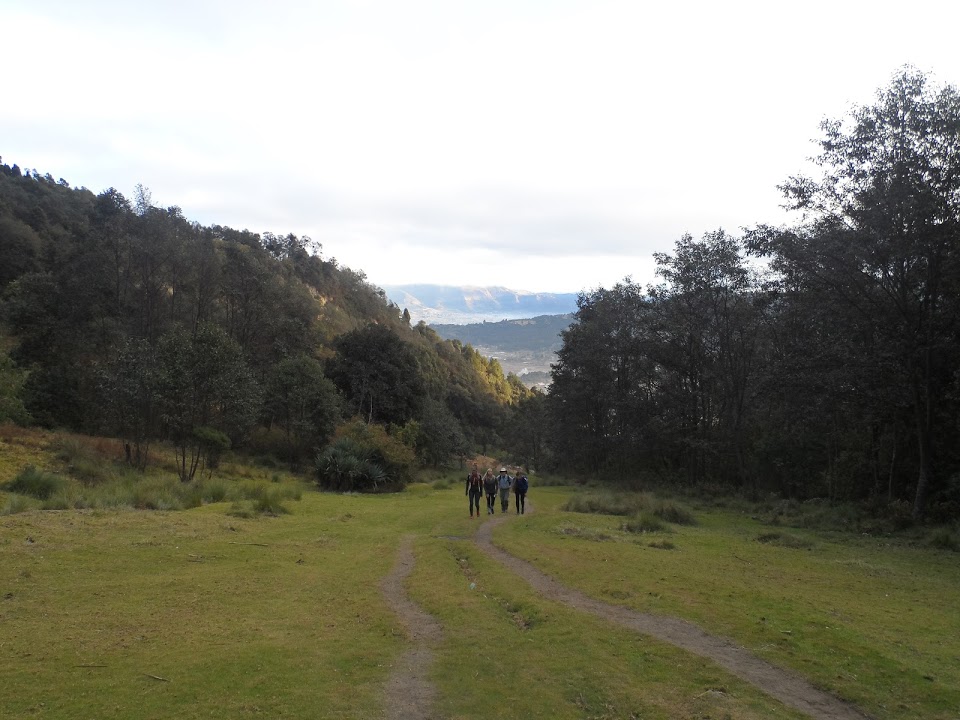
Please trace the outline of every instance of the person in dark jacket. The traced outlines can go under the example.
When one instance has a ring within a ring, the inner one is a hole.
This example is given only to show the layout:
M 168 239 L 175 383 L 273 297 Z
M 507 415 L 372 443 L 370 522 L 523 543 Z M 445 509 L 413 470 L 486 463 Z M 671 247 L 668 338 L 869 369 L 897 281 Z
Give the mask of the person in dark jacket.
M 497 479 L 493 474 L 492 469 L 488 468 L 483 477 L 483 484 L 487 505 L 488 514 L 495 514 L 495 501 L 498 489 Z
M 479 505 L 483 490 L 482 479 L 475 464 L 472 471 L 467 477 L 465 494 L 468 496 L 470 505 L 470 517 L 474 517 L 474 505 L 476 508 L 476 514 L 479 518 Z
M 524 514 L 525 508 L 525 497 L 529 487 L 528 479 L 519 468 L 514 479 L 513 486 L 513 490 L 515 494 L 516 502 L 516 510 L 517 514 Z

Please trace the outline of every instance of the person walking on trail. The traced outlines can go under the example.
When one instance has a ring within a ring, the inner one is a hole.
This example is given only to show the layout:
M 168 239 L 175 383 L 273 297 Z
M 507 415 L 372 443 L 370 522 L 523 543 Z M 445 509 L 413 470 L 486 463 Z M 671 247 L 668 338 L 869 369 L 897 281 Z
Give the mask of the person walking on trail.
M 525 497 L 529 487 L 528 479 L 519 468 L 514 479 L 513 486 L 513 490 L 515 494 L 516 502 L 516 510 L 517 514 L 524 514 L 525 506 Z
M 506 513 L 509 507 L 509 494 L 511 490 L 513 479 L 507 472 L 506 468 L 502 467 L 497 478 L 497 482 L 501 504 L 501 512 Z
M 472 471 L 467 477 L 465 494 L 469 497 L 470 509 L 470 517 L 474 517 L 474 505 L 476 508 L 476 514 L 478 518 L 480 514 L 479 509 L 480 499 L 483 491 L 482 479 L 475 464 Z
M 495 514 L 495 500 L 497 495 L 498 487 L 497 477 L 493 475 L 492 469 L 488 468 L 483 477 L 483 485 L 486 498 L 488 514 Z

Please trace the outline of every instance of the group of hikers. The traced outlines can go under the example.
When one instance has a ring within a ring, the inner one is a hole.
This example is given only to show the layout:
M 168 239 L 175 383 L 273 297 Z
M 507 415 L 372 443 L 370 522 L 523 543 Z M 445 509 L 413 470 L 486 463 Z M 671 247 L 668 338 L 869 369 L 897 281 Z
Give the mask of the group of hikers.
M 509 497 L 511 490 L 514 494 L 516 501 L 516 514 L 524 514 L 525 508 L 525 497 L 529 487 L 528 479 L 519 468 L 515 476 L 510 476 L 505 467 L 501 467 L 498 475 L 494 476 L 492 469 L 488 468 L 482 477 L 479 473 L 476 463 L 467 477 L 465 494 L 468 496 L 470 504 L 470 518 L 474 517 L 474 508 L 476 508 L 476 516 L 480 517 L 480 497 L 485 494 L 488 514 L 495 514 L 495 499 L 499 493 L 502 514 L 507 512 L 510 504 Z

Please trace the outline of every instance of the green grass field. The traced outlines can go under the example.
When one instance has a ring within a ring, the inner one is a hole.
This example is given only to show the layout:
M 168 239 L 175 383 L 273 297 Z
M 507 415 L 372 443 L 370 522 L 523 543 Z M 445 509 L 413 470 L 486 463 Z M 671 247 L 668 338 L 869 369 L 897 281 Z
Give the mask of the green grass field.
M 800 716 L 709 662 L 542 598 L 468 539 L 481 520 L 470 519 L 460 485 L 418 484 L 395 496 L 322 495 L 304 484 L 300 498 L 283 501 L 288 514 L 237 516 L 230 500 L 180 511 L 29 509 L 0 517 L 0 718 L 375 718 L 383 715 L 385 678 L 410 642 L 378 586 L 392 566 L 401 537 L 414 534 L 417 565 L 407 584 L 411 597 L 439 620 L 445 630 L 432 673 L 440 716 L 450 718 L 795 718 Z M 563 581 L 607 602 L 687 618 L 857 704 L 877 718 L 956 719 L 960 714 L 960 567 L 957 554 L 851 536 L 828 536 L 776 528 L 779 538 L 756 539 L 772 528 L 730 511 L 695 512 L 697 525 L 669 525 L 670 532 L 640 533 L 620 529 L 624 518 L 561 511 L 573 489 L 535 486 L 529 496 L 537 511 L 501 525 L 494 536 L 498 544 Z M 277 478 L 228 468 L 224 482 L 277 484 Z M 40 447 L 21 446 L 15 463 L 44 464 Z M 11 498 L 0 492 L 0 509 Z

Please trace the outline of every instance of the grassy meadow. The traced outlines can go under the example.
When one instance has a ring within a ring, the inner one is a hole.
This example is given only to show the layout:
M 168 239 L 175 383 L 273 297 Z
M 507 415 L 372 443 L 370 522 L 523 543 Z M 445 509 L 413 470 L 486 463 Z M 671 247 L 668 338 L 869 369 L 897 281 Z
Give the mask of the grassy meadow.
M 482 520 L 470 519 L 458 474 L 434 475 L 396 495 L 365 496 L 318 493 L 308 481 L 273 469 L 226 463 L 215 475 L 217 502 L 188 494 L 181 510 L 138 508 L 148 494 L 104 504 L 82 483 L 58 489 L 75 504 L 68 509 L 41 509 L 42 501 L 0 492 L 0 718 L 377 718 L 385 712 L 383 688 L 392 666 L 410 642 L 378 585 L 393 565 L 400 538 L 415 535 L 416 566 L 407 583 L 410 595 L 444 626 L 433 669 L 440 716 L 447 718 L 796 718 L 801 717 L 710 662 L 542 598 L 479 549 L 469 538 Z M 555 577 L 609 603 L 690 619 L 856 703 L 876 718 L 954 719 L 960 712 L 960 555 L 899 540 L 773 528 L 734 510 L 689 508 L 674 516 L 650 498 L 638 498 L 636 518 L 562 509 L 591 490 L 538 486 L 534 476 L 529 498 L 536 511 L 499 526 L 494 541 Z M 62 436 L 0 431 L 0 486 L 28 466 L 65 475 Z M 141 482 L 165 488 L 162 461 Z M 92 486 L 137 484 L 120 472 Z

